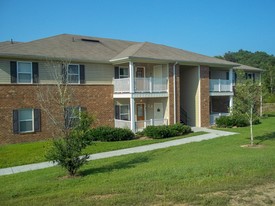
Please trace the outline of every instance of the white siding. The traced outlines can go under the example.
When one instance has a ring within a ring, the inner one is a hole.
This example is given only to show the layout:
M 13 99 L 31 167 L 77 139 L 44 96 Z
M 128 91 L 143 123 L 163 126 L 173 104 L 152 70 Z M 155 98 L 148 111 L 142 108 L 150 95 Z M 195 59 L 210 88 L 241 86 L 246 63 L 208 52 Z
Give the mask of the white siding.
M 112 82 L 114 75 L 114 67 L 113 65 L 105 64 L 85 64 L 85 78 L 86 84 L 112 84 Z

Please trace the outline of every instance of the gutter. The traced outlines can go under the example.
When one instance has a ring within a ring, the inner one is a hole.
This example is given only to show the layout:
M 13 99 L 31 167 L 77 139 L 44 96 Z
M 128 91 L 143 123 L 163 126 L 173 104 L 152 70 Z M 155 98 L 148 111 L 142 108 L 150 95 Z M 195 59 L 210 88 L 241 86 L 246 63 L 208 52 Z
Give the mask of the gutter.
M 175 64 L 173 66 L 173 85 L 174 99 L 174 124 L 176 124 L 176 118 L 177 120 L 176 115 L 177 102 L 176 99 L 176 66 L 178 63 L 179 62 L 175 62 Z

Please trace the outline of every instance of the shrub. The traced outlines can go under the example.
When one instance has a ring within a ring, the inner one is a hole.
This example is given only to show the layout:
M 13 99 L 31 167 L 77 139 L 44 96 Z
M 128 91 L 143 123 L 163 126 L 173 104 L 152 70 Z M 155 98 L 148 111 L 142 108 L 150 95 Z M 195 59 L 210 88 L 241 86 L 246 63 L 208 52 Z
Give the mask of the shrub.
M 216 119 L 216 123 L 217 127 L 233 127 L 235 123 L 232 117 L 233 116 L 222 116 Z
M 235 124 L 234 126 L 241 127 L 245 127 L 249 125 L 249 122 L 246 116 L 244 115 L 233 115 L 235 116 L 231 116 L 234 118 Z
M 227 116 L 222 116 L 216 119 L 216 123 L 217 127 L 222 127 L 227 128 L 225 127 L 230 128 L 235 126 L 238 127 L 245 127 L 250 125 L 249 121 L 245 115 L 243 114 L 233 114 L 235 115 Z M 255 116 L 253 118 L 253 124 L 260 124 L 260 121 L 259 117 Z
M 94 128 L 90 130 L 89 134 L 89 138 L 94 141 L 116 141 L 130 140 L 134 138 L 135 136 L 133 132 L 129 129 L 119 128 L 114 128 L 107 126 L 99 126 L 101 127 Z
M 166 125 L 156 126 L 149 126 L 145 128 L 143 132 L 144 132 L 145 136 L 150 137 L 156 139 L 172 137 L 177 136 L 183 135 L 191 132 L 191 128 L 189 126 L 180 124 L 173 124 L 175 125 L 171 125 L 167 126 Z

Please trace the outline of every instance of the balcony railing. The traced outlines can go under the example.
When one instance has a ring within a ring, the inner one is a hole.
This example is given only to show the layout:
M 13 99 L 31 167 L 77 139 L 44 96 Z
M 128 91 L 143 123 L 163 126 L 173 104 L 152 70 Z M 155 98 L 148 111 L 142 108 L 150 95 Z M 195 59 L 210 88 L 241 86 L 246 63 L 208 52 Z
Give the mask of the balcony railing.
M 137 121 L 135 122 L 136 132 L 139 131 L 141 131 L 148 126 L 153 125 L 157 126 L 160 125 L 167 125 L 168 123 L 168 119 L 151 119 L 149 120 Z M 131 128 L 131 121 L 130 121 L 115 119 L 115 127 L 120 128 Z
M 167 88 L 168 80 L 167 78 L 153 78 L 149 77 L 151 78 L 135 78 L 134 85 L 134 92 L 141 93 L 146 93 L 163 92 L 167 92 L 168 86 Z M 114 79 L 114 92 L 117 93 L 129 93 L 130 91 L 130 78 L 124 78 L 122 79 Z
M 130 129 L 131 127 L 131 122 L 126 120 L 123 120 L 115 119 L 115 127 L 118 128 L 126 128 Z
M 230 92 L 234 91 L 232 89 L 232 82 L 230 80 L 216 79 L 210 79 L 210 86 L 209 90 L 212 92 Z
M 227 116 L 230 114 L 228 113 L 214 113 L 210 114 L 210 125 L 214 125 L 216 123 L 216 119 L 222 116 Z

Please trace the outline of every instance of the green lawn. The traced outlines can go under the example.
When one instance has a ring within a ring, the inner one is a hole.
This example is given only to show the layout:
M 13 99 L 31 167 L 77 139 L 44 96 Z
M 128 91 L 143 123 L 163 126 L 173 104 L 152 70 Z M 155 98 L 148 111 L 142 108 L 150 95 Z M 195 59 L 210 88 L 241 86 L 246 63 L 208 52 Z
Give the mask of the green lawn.
M 21 165 L 46 161 L 45 155 L 51 144 L 51 141 L 42 141 L 40 142 L 24 143 L 18 144 L 14 144 L 4 145 L 0 146 L 0 168 L 2 168 Z M 84 152 L 86 152 L 89 154 L 93 154 L 101 152 L 110 151 L 120 149 L 128 148 L 145 145 L 150 144 L 182 138 L 184 138 L 196 135 L 205 134 L 202 132 L 199 132 L 173 138 L 161 139 L 139 140 L 124 141 L 116 142 L 95 142 L 90 146 L 86 148 Z
M 74 178 L 66 178 L 66 174 L 61 168 L 56 167 L 35 171 L 0 177 L 0 205 L 173 205 L 177 204 L 196 205 L 231 205 L 234 194 L 238 194 L 238 198 L 243 196 L 241 191 L 247 191 L 245 196 L 248 200 L 239 200 L 239 205 L 258 205 L 248 201 L 255 196 L 255 192 L 253 188 L 275 182 L 275 117 L 263 119 L 263 123 L 254 127 L 256 142 L 264 146 L 260 148 L 244 148 L 240 146 L 249 143 L 249 128 L 243 128 L 229 129 L 229 131 L 239 132 L 240 134 L 206 141 L 167 148 L 139 154 L 135 154 L 93 161 L 90 162 L 81 169 L 81 176 Z M 257 190 L 257 195 L 264 195 L 264 205 L 275 205 L 274 201 Z

